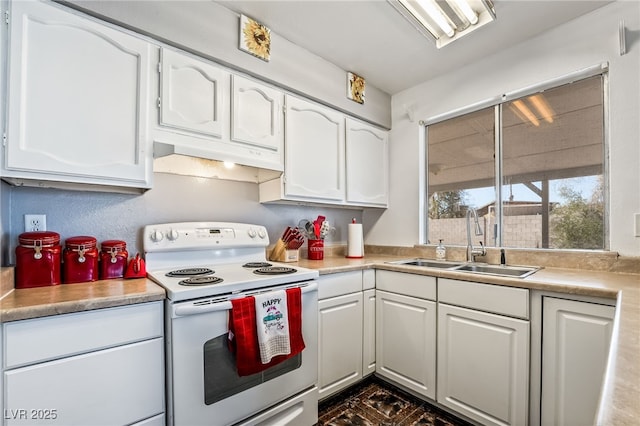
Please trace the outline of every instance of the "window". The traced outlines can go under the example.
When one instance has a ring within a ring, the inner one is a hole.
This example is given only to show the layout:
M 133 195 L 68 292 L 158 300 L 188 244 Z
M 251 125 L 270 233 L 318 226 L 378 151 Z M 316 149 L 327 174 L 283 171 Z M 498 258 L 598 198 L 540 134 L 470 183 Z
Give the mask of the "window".
M 487 246 L 570 249 L 606 249 L 605 168 L 604 96 L 605 76 L 601 74 L 513 98 L 479 110 L 426 125 L 428 218 L 427 241 L 434 244 L 441 239 L 449 244 L 467 245 L 466 216 L 468 210 L 476 209 L 484 235 L 474 238 L 474 245 L 479 240 Z

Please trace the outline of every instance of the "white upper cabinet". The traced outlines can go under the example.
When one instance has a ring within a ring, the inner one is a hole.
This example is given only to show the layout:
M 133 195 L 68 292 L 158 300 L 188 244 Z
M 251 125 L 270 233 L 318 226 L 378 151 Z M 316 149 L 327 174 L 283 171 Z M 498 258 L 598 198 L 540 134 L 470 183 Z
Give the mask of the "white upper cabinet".
M 388 153 L 388 132 L 350 118 L 346 118 L 346 203 L 386 207 L 388 203 L 388 185 L 389 177 L 388 172 L 389 168 Z
M 8 115 L 2 176 L 11 181 L 20 179 L 142 188 L 150 188 L 152 176 L 151 152 L 148 143 L 148 95 L 150 58 L 153 46 L 145 41 L 49 3 L 17 1 L 11 3 L 9 64 L 8 69 Z
M 339 112 L 309 101 L 286 95 L 286 113 L 285 136 L 286 142 L 284 191 L 286 196 L 295 198 L 312 200 L 341 202 L 345 197 L 344 116 Z
M 234 74 L 232 80 L 231 139 L 235 142 L 251 145 L 281 154 L 283 150 L 284 135 L 282 130 L 284 93 L 280 91 L 257 82 Z
M 229 73 L 208 63 L 174 51 L 162 48 L 161 53 L 160 118 L 160 126 L 166 126 L 198 133 L 207 136 L 223 138 L 223 127 L 228 119 L 227 113 L 228 109 L 223 107 L 224 95 L 228 88 Z
M 348 117 L 340 112 L 318 104 L 285 94 L 285 172 L 283 177 L 265 182 L 260 184 L 260 202 L 304 202 L 355 207 L 388 207 L 388 132 Z
M 277 89 L 231 73 L 225 69 L 211 62 L 183 52 L 162 48 L 159 69 L 158 124 L 153 135 L 155 156 L 159 157 L 170 154 L 179 154 L 220 161 L 227 161 L 249 166 L 280 171 L 284 169 L 282 107 L 284 94 Z

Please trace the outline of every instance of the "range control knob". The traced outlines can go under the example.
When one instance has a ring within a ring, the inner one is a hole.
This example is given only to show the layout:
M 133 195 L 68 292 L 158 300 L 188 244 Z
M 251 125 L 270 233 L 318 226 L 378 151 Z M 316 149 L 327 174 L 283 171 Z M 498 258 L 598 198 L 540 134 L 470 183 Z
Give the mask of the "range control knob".
M 250 238 L 255 238 L 257 234 L 255 230 L 256 229 L 251 228 L 250 227 L 248 231 L 247 231 Z
M 179 234 L 177 230 L 171 229 L 171 230 L 167 232 L 167 239 L 173 241 L 177 240 L 179 236 Z
M 260 228 L 258 232 L 258 236 L 262 239 L 264 239 L 266 236 L 267 235 L 265 229 L 261 228 Z
M 155 230 L 150 234 L 150 239 L 154 242 L 159 242 L 163 240 L 164 236 L 162 232 L 163 231 Z

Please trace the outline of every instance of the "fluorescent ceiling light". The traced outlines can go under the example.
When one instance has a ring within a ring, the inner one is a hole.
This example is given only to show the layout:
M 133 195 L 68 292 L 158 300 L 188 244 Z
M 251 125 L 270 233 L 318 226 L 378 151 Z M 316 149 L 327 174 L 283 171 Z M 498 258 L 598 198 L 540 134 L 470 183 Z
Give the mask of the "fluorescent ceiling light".
M 465 0 L 453 0 L 452 5 L 455 5 L 460 11 L 464 15 L 471 25 L 476 25 L 478 22 L 478 15 Z
M 440 48 L 482 26 L 496 19 L 492 0 L 387 0 L 390 4 L 422 33 L 436 41 L 436 46 Z
M 450 25 L 446 16 L 440 7 L 436 4 L 434 0 L 416 0 L 415 2 L 417 6 L 426 12 L 428 16 L 434 20 L 439 28 L 449 37 L 453 37 L 455 33 L 454 28 Z M 401 3 L 405 3 L 405 0 L 401 0 Z

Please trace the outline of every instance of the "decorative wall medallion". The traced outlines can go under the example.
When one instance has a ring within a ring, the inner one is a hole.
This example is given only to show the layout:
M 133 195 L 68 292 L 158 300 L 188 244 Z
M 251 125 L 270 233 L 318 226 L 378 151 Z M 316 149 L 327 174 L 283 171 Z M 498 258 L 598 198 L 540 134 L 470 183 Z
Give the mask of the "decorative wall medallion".
M 361 104 L 363 104 L 365 100 L 365 79 L 351 72 L 347 72 L 347 97 L 352 100 Z
M 242 50 L 268 62 L 270 58 L 271 32 L 270 29 L 253 19 L 241 14 L 240 21 L 239 48 Z

